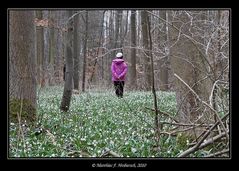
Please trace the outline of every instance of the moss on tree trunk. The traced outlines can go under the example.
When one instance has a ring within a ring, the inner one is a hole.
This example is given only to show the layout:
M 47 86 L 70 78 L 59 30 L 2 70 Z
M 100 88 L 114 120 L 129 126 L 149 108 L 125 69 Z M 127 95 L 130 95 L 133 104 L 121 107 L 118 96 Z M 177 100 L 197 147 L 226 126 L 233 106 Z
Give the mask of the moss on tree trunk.
M 22 123 L 26 121 L 27 124 L 33 124 L 36 119 L 36 108 L 32 105 L 30 101 L 26 99 L 20 99 L 12 98 L 14 99 L 10 99 L 9 104 L 9 116 L 10 122 L 17 123 L 19 122 L 19 118 L 21 123 Z

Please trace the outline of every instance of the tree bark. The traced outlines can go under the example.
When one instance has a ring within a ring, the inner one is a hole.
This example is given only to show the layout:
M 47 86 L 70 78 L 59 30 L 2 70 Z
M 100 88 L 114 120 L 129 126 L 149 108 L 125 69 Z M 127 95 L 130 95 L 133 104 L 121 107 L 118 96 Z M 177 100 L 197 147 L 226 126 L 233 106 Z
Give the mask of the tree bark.
M 83 52 L 83 64 L 82 79 L 82 92 L 85 92 L 85 88 L 86 72 L 86 57 L 87 47 L 88 31 L 88 11 L 86 11 L 85 16 L 85 30 L 84 34 L 85 33 L 84 37 Z
M 144 67 L 145 79 L 144 84 L 146 92 L 151 90 L 152 80 L 151 70 L 150 55 L 149 38 L 149 21 L 147 12 L 144 9 L 141 13 L 141 19 L 142 33 L 143 43 L 144 51 L 143 49 L 144 57 Z
M 65 49 L 66 57 L 66 69 L 64 89 L 63 95 L 60 108 L 61 110 L 66 112 L 69 110 L 70 106 L 71 99 L 73 86 L 73 60 L 72 43 L 73 25 L 73 23 L 71 19 L 67 24 L 67 29 L 66 46 L 66 51 Z M 72 15 L 73 14 L 72 11 L 68 11 L 68 17 L 70 18 Z
M 76 15 L 74 18 L 74 44 L 73 42 L 74 48 L 74 74 L 73 78 L 74 82 L 74 89 L 79 90 L 79 53 L 80 55 L 79 51 L 80 49 L 79 44 L 80 46 L 79 41 L 79 15 Z
M 49 34 L 50 34 L 49 39 L 49 75 L 50 73 L 49 78 L 49 85 L 52 86 L 55 84 L 54 72 L 55 60 L 56 49 L 55 32 L 55 21 L 54 17 L 55 11 L 49 11 L 49 20 L 50 24 L 49 29 L 50 29 Z
M 9 67 L 10 71 L 9 80 L 9 92 L 10 102 L 9 100 L 10 108 L 10 113 L 9 111 L 11 121 L 15 121 L 20 113 L 22 118 L 31 123 L 35 120 L 36 114 L 36 87 L 37 83 L 36 72 L 36 40 L 35 36 L 36 32 L 34 24 L 34 11 L 17 11 L 11 10 L 9 14 L 10 23 L 9 32 L 10 30 L 9 37 Z
M 122 10 L 118 10 L 116 11 L 115 20 L 115 32 L 114 43 L 115 41 L 114 45 L 114 48 L 121 48 L 120 46 L 120 42 L 119 38 L 121 37 L 121 31 L 120 27 L 121 29 L 122 15 Z M 122 53 L 122 50 L 121 51 Z
M 168 57 L 163 57 L 165 58 L 160 59 L 159 66 L 160 64 L 160 75 L 159 73 L 160 79 L 160 90 L 163 91 L 167 91 L 168 89 Z M 159 35 L 161 39 L 161 40 L 158 41 L 163 42 L 167 42 L 167 35 L 166 28 L 166 24 L 164 21 L 163 25 L 162 32 L 160 32 L 162 36 Z M 166 10 L 161 10 L 163 11 L 159 11 L 159 16 L 165 20 L 166 20 Z M 161 19 L 160 21 L 162 21 Z M 163 48 L 165 48 L 164 46 Z
M 43 71 L 42 69 L 44 56 L 44 41 L 43 26 L 36 26 L 36 30 L 37 52 L 37 72 L 38 80 L 38 84 L 41 84 L 42 83 L 42 79 Z M 41 10 L 37 10 L 35 13 L 38 20 L 42 20 L 43 19 L 43 15 Z
M 132 10 L 131 13 L 131 48 L 132 46 L 131 51 L 131 66 L 129 72 L 130 70 L 130 77 L 131 77 L 130 81 L 131 89 L 137 89 L 137 85 L 136 70 L 136 48 L 135 50 L 136 46 L 136 10 Z

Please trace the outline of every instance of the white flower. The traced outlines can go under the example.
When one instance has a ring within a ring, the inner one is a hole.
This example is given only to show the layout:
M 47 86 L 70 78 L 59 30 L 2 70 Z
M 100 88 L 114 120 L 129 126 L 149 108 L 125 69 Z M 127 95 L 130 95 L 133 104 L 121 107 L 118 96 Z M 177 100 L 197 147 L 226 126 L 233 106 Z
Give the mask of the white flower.
M 131 152 L 134 153 L 138 150 L 137 149 L 132 147 L 131 148 Z

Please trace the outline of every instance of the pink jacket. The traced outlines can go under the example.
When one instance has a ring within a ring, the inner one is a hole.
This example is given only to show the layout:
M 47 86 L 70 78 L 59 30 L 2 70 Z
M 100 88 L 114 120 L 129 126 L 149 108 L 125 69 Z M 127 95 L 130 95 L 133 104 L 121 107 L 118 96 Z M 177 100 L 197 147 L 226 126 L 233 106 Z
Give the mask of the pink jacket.
M 117 58 L 113 60 L 112 63 L 111 67 L 112 77 L 112 81 L 125 81 L 126 75 L 128 69 L 127 65 L 124 61 L 123 59 L 117 59 Z

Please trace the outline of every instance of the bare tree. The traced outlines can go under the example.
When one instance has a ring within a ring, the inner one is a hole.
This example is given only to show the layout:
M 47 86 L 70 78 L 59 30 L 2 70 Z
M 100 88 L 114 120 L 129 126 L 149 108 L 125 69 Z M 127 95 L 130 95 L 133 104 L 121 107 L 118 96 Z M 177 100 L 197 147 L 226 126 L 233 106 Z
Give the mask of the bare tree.
M 50 28 L 49 33 L 49 68 L 48 66 L 49 72 L 47 73 L 51 74 L 49 76 L 49 84 L 50 86 L 55 84 L 54 75 L 54 70 L 56 55 L 56 47 L 55 24 L 55 11 L 49 11 L 49 16 L 48 16 L 49 18 L 48 19 L 50 24 L 49 25 L 49 30 Z
M 169 69 L 168 62 L 168 56 L 164 57 L 159 60 L 159 64 L 160 68 L 159 67 L 160 73 L 160 90 L 164 91 L 168 90 L 168 67 Z M 163 26 L 160 31 L 159 34 L 161 40 L 158 40 L 163 43 L 165 44 L 160 45 L 165 49 L 167 49 L 167 44 L 164 42 L 167 42 L 167 35 L 166 26 L 166 22 L 160 20 Z M 166 10 L 162 10 L 160 11 L 159 12 L 159 16 L 166 21 Z M 166 51 L 165 53 L 167 53 Z
M 80 52 L 79 54 L 80 49 L 79 44 L 80 46 L 79 39 L 79 15 L 76 15 L 74 18 L 74 39 L 73 37 L 74 41 L 73 45 L 74 49 L 73 47 L 74 54 L 73 52 L 74 58 L 74 74 L 73 78 L 74 82 L 74 89 L 79 90 L 79 58 Z
M 150 55 L 150 50 L 149 35 L 148 35 L 150 30 L 149 29 L 149 22 L 148 15 L 146 11 L 147 10 L 143 10 L 142 12 L 141 10 L 141 19 L 142 31 L 143 43 L 144 51 L 143 49 L 144 59 L 144 73 L 145 79 L 144 83 L 145 87 L 145 90 L 149 91 L 151 89 L 150 87 L 152 84 L 152 76 L 150 70 L 151 72 Z
M 204 26 L 207 26 L 209 22 L 205 22 L 205 20 L 201 20 L 200 16 L 205 15 L 202 11 L 172 11 L 170 14 L 170 20 L 173 24 L 169 27 L 170 49 L 170 61 L 172 65 L 173 72 L 179 76 L 198 96 L 201 99 L 207 103 L 213 86 L 214 79 L 213 72 L 213 67 L 210 62 L 209 53 L 212 53 L 212 48 L 207 50 L 207 45 L 203 43 L 203 34 L 202 30 L 205 30 Z M 214 114 L 208 107 L 203 106 L 201 102 L 195 95 L 192 91 L 189 91 L 188 87 L 177 79 L 173 81 L 175 81 L 176 95 L 179 113 L 179 117 L 182 122 L 191 122 L 208 123 L 212 122 Z M 207 37 L 210 37 L 214 34 L 207 29 L 208 33 Z M 181 22 L 173 22 L 180 18 Z M 196 130 L 193 132 L 197 134 Z
M 85 26 L 84 37 L 83 52 L 83 64 L 82 79 L 82 92 L 85 92 L 85 88 L 86 72 L 86 62 L 87 48 L 88 32 L 88 11 L 86 11 L 85 14 Z
M 130 70 L 130 75 L 131 79 L 130 80 L 130 84 L 132 88 L 137 89 L 137 85 L 136 72 L 136 10 L 132 10 L 131 13 L 131 48 L 132 46 L 131 51 L 131 66 L 129 72 Z
M 73 85 L 73 59 L 72 44 L 73 26 L 73 20 L 71 19 L 67 21 L 67 25 L 66 50 L 65 49 L 66 57 L 66 75 L 64 89 L 63 95 L 60 108 L 61 110 L 66 112 L 67 111 L 69 110 L 71 100 Z M 72 15 L 73 14 L 72 11 L 68 11 L 68 17 L 70 18 Z
M 115 35 L 114 39 L 115 43 L 114 44 L 114 48 L 121 48 L 120 40 L 122 29 L 121 31 L 122 16 L 123 12 L 122 10 L 118 10 L 116 11 L 115 20 Z

